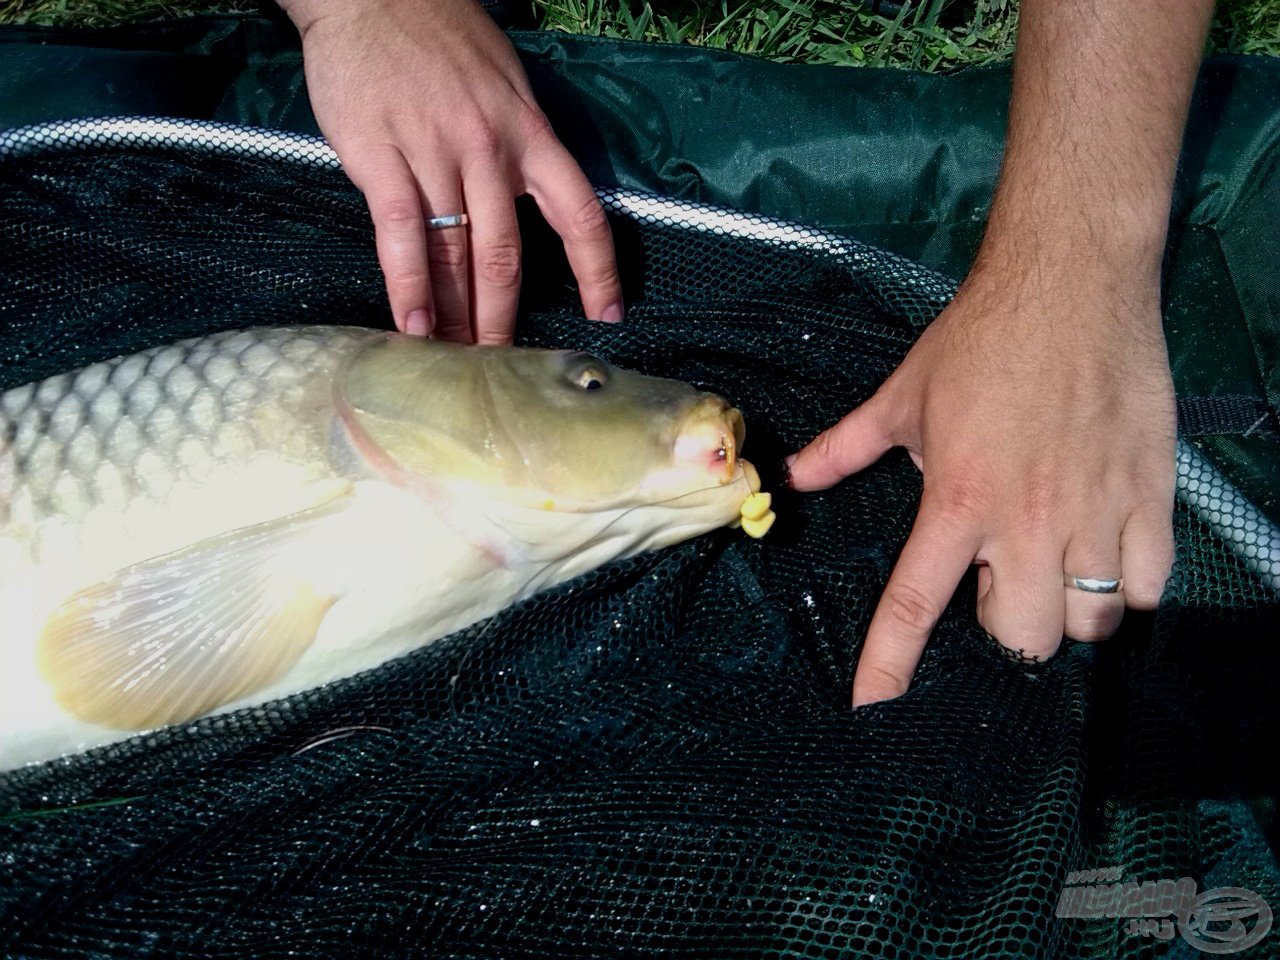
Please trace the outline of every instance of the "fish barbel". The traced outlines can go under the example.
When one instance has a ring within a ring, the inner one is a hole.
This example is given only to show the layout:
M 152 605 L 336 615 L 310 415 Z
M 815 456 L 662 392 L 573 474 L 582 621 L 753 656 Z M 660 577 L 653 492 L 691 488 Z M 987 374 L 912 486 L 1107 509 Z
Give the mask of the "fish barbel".
M 740 520 L 756 536 L 774 519 L 753 468 L 737 455 L 744 438 L 743 417 L 723 400 L 682 383 L 625 372 L 589 354 L 526 348 L 462 346 L 367 329 L 326 326 L 252 329 L 218 334 L 99 363 L 0 395 L 0 771 L 127 738 L 143 731 L 275 699 L 361 672 L 606 562 L 676 542 Z

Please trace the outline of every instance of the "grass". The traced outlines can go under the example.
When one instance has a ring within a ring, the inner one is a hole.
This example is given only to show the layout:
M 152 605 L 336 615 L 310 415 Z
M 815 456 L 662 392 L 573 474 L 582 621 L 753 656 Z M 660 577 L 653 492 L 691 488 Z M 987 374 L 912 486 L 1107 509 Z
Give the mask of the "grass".
M 900 66 L 932 70 L 1005 59 L 1011 54 L 1016 30 L 1017 0 L 976 0 L 968 16 L 956 23 L 944 0 L 932 0 L 900 6 L 893 14 L 871 12 L 872 5 L 842 0 L 718 0 L 712 3 L 679 0 L 654 7 L 652 0 L 532 0 L 543 27 L 593 35 L 687 43 L 757 55 L 778 61 L 853 65 Z
M 683 43 L 752 54 L 783 62 L 906 67 L 936 71 L 1003 60 L 1011 55 L 1016 31 L 1018 0 L 909 0 L 902 4 L 878 0 L 647 0 L 517 0 L 531 5 L 530 22 L 543 28 L 596 36 Z M 202 13 L 254 12 L 258 0 L 0 0 L 0 22 L 96 26 Z M 1280 55 L 1280 0 L 1220 0 L 1208 47 L 1210 52 Z
M 208 13 L 250 13 L 259 9 L 256 0 L 0 0 L 0 23 L 94 27 Z

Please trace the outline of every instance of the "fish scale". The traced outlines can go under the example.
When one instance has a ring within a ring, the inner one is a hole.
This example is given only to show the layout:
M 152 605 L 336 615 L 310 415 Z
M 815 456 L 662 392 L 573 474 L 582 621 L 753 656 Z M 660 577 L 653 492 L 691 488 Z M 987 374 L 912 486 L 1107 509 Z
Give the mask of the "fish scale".
M 60 528 L 84 522 L 97 510 L 125 511 L 138 506 L 165 508 L 177 488 L 203 480 L 205 470 L 244 462 L 263 451 L 293 459 L 318 476 L 317 458 L 307 459 L 327 442 L 326 428 L 301 408 L 304 381 L 331 369 L 344 351 L 335 347 L 359 345 L 378 333 L 338 327 L 306 331 L 283 329 L 230 332 L 107 361 L 0 394 L 0 540 L 19 547 L 33 563 L 47 558 L 40 530 L 52 522 Z M 254 416 L 253 409 L 269 385 L 275 406 L 270 417 Z

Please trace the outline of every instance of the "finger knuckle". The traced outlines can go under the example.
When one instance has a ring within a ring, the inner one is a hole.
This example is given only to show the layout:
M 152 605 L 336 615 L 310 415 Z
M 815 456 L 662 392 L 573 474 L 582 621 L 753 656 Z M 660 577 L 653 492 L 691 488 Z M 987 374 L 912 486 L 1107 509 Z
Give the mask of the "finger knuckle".
M 619 282 L 617 270 L 611 261 L 607 263 L 601 263 L 578 268 L 575 273 L 580 285 L 594 289 L 599 293 L 603 293 L 606 289 L 611 290 L 618 288 Z M 611 292 L 611 296 L 619 295 Z
M 487 116 L 476 116 L 468 124 L 467 146 L 471 153 L 482 160 L 496 160 L 501 152 L 501 137 L 495 125 Z
M 995 486 L 985 469 L 975 466 L 965 466 L 954 471 L 941 481 L 937 489 L 941 507 L 945 512 L 958 519 L 969 520 L 981 519 L 989 512 L 996 499 Z
M 428 247 L 428 260 L 431 268 L 451 271 L 455 271 L 464 267 L 467 259 L 467 251 L 465 245 L 454 241 L 441 239 L 430 243 Z
M 827 471 L 834 471 L 837 476 L 847 476 L 861 465 L 859 453 L 865 443 L 875 442 L 863 434 L 855 434 L 853 430 L 837 426 L 816 437 L 812 447 L 812 452 Z
M 476 271 L 479 278 L 490 285 L 502 288 L 513 288 L 519 284 L 521 273 L 521 253 L 519 247 L 512 243 L 497 243 L 485 247 L 477 256 Z
M 825 431 L 817 436 L 812 443 L 812 450 L 821 460 L 829 462 L 839 460 L 844 447 L 840 431 L 834 428 Z
M 603 241 L 610 239 L 610 229 L 603 207 L 593 193 L 589 198 L 580 203 L 572 212 L 569 223 L 569 230 L 575 239 L 587 243 Z
M 403 181 L 403 177 L 398 174 L 394 163 L 388 159 L 396 153 L 393 147 L 380 154 L 374 149 L 351 150 L 345 145 L 330 141 L 337 153 L 343 171 L 351 182 L 369 199 L 373 199 L 373 195 L 396 193 Z
M 924 592 L 909 584 L 891 584 L 886 590 L 882 601 L 886 615 L 892 624 L 915 635 L 927 634 L 931 629 L 936 618 L 934 607 Z
M 1025 527 L 1036 529 L 1048 526 L 1061 506 L 1060 492 L 1056 478 L 1046 469 L 1032 469 L 1024 479 L 1017 504 L 1019 517 Z
M 392 197 L 384 200 L 374 201 L 371 205 L 371 213 L 377 228 L 389 230 L 394 233 L 402 233 L 408 230 L 416 230 L 422 221 L 422 210 L 416 198 L 404 197 Z
M 526 104 L 520 112 L 518 119 L 519 128 L 523 143 L 533 146 L 555 136 L 554 131 L 548 119 L 542 110 L 531 104 Z
M 387 284 L 397 292 L 408 292 L 420 290 L 429 284 L 429 278 L 427 272 L 422 270 L 410 268 L 403 268 L 387 273 Z

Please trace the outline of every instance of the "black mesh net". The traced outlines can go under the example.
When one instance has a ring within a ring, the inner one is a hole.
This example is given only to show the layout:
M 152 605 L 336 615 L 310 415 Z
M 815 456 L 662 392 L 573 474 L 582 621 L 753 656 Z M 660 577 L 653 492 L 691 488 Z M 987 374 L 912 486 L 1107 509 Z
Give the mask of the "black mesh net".
M 1280 908 L 1273 749 L 1280 732 L 1276 596 L 1195 513 L 1178 507 L 1178 564 L 1164 604 L 1101 646 L 1071 645 L 1042 667 L 1011 662 L 976 624 L 968 580 L 935 633 L 909 695 L 854 712 L 847 705 L 853 665 L 874 605 L 912 522 L 920 479 L 900 453 L 822 495 L 786 494 L 772 465 L 870 395 L 945 301 L 946 282 L 895 257 L 854 245 L 822 250 L 690 228 L 658 214 L 613 219 L 630 311 L 622 326 L 584 322 L 555 238 L 528 216 L 521 339 L 596 351 L 621 366 L 686 380 L 721 393 L 745 411 L 748 456 L 761 466 L 780 519 L 763 542 L 726 530 L 604 568 L 374 671 L 311 693 L 0 777 L 0 951 L 33 957 L 1027 957 L 1160 955 L 1188 944 L 1128 934 L 1126 919 L 1055 917 L 1068 872 L 1119 866 L 1127 879 L 1245 887 Z M 339 171 L 265 156 L 223 156 L 123 144 L 10 157 L 0 162 L 0 388 L 104 358 L 214 330 L 269 323 L 386 324 L 387 311 L 364 203 Z M 1275 955 L 1280 934 L 1237 955 Z

